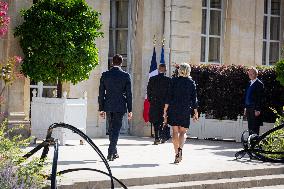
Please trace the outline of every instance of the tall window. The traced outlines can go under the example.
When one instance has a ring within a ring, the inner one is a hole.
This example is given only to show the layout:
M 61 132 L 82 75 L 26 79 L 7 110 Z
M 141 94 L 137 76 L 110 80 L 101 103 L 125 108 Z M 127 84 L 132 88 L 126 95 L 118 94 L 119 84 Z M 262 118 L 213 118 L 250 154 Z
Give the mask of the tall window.
M 220 63 L 221 61 L 221 47 L 222 25 L 222 0 L 202 0 L 202 19 L 201 40 L 201 62 L 210 63 Z
M 123 62 L 122 69 L 126 70 L 127 64 L 127 49 L 128 29 L 128 0 L 111 0 L 110 3 L 110 18 L 109 39 L 109 68 L 111 67 L 112 59 L 112 57 L 116 54 L 120 54 L 122 55 L 124 60 Z
M 263 43 L 262 64 L 264 65 L 272 65 L 276 63 L 279 59 L 280 55 L 280 4 L 281 0 L 265 0 L 264 3 L 264 9 L 263 30 Z

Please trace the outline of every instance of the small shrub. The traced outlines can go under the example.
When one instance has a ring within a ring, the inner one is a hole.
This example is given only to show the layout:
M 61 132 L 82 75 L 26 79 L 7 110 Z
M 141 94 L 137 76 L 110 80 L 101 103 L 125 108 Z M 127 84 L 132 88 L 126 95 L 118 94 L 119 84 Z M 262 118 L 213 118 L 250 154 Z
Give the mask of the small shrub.
M 276 71 L 277 79 L 283 87 L 284 85 L 284 59 L 280 60 L 277 62 L 275 67 Z
M 29 139 L 22 140 L 20 135 L 16 136 L 9 140 L 9 132 L 13 132 L 13 130 L 7 130 L 7 121 L 4 121 L 0 127 L 0 183 L 1 189 L 38 189 L 43 187 L 45 182 L 44 174 L 43 163 L 40 159 L 34 157 L 31 161 L 27 161 L 22 158 L 23 152 L 22 148 L 27 146 Z
M 264 141 L 262 141 L 263 150 L 267 151 L 276 152 L 284 152 L 284 128 L 281 129 L 274 132 L 273 132 L 266 137 Z M 284 124 L 284 114 L 283 116 L 284 110 L 284 105 L 283 108 L 282 113 L 278 113 L 274 108 L 273 111 L 277 117 L 275 124 L 275 127 L 280 126 L 283 122 Z M 269 154 L 268 157 L 273 158 L 283 158 L 284 160 L 284 154 L 279 154 L 281 155 L 275 154 Z

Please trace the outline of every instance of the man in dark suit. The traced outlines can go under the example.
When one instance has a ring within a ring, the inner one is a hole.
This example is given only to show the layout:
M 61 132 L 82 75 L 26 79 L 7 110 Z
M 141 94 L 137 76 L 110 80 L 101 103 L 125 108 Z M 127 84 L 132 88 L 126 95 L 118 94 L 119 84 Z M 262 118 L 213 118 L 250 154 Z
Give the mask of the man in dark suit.
M 169 133 L 165 133 L 170 130 L 166 128 L 168 127 L 163 128 L 163 111 L 166 99 L 167 99 L 168 92 L 170 84 L 170 78 L 166 76 L 165 75 L 166 69 L 166 65 L 164 64 L 160 64 L 158 69 L 159 73 L 159 74 L 150 78 L 149 81 L 147 88 L 147 93 L 148 99 L 150 103 L 149 117 L 149 121 L 154 125 L 154 129 L 155 137 L 154 145 L 165 142 L 168 138 Z
M 121 67 L 123 60 L 122 56 L 117 54 L 113 58 L 113 68 L 103 73 L 100 80 L 99 93 L 99 97 L 98 97 L 100 116 L 104 118 L 106 115 L 109 125 L 108 131 L 109 133 L 109 140 L 110 142 L 108 150 L 108 154 L 107 158 L 110 162 L 119 157 L 117 151 L 117 143 L 121 127 L 122 127 L 122 120 L 124 115 L 128 110 L 128 119 L 132 119 L 132 101 L 131 82 L 130 75 L 122 70 Z
M 245 104 L 244 115 L 247 117 L 248 123 L 249 134 L 255 134 L 259 135 L 260 126 L 263 125 L 262 116 L 262 108 L 264 92 L 264 86 L 262 82 L 257 78 L 258 72 L 257 68 L 251 67 L 248 72 L 248 75 L 250 79 L 250 81 L 246 90 L 245 97 Z

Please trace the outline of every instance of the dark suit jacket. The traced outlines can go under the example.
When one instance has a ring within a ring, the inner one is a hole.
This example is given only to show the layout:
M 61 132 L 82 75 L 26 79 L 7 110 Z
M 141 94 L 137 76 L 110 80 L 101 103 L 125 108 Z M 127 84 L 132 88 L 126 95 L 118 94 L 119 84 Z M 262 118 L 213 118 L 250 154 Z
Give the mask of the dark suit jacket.
M 163 122 L 163 110 L 167 97 L 169 89 L 171 79 L 163 74 L 158 74 L 158 75 L 151 77 L 149 80 L 147 88 L 147 96 L 150 103 L 149 118 L 149 122 L 154 123 Z
M 99 105 L 99 111 L 112 112 L 121 112 L 126 113 L 128 109 L 128 112 L 132 112 L 132 99 L 131 84 L 130 75 L 126 72 L 124 72 L 121 68 L 115 67 L 112 68 L 112 69 L 103 73 L 100 80 L 99 93 L 98 101 Z
M 260 111 L 262 110 L 263 99 L 264 95 L 264 86 L 262 82 L 258 79 L 252 84 L 251 88 L 252 86 L 251 97 L 252 106 L 255 110 Z M 250 81 L 249 84 L 248 83 L 245 93 L 245 96 L 250 85 Z
M 264 84 L 258 79 L 252 84 L 251 98 L 252 105 L 249 106 L 249 107 L 245 105 L 246 108 L 255 108 L 253 109 L 257 111 L 261 111 L 260 117 L 259 115 L 256 120 L 256 125 L 261 126 L 259 125 L 263 125 L 263 121 L 262 116 L 263 112 L 262 111 L 263 107 L 262 106 L 264 102 Z M 250 85 L 250 81 L 249 84 L 248 84 L 245 92 L 245 96 Z M 245 98 L 244 96 L 244 100 Z

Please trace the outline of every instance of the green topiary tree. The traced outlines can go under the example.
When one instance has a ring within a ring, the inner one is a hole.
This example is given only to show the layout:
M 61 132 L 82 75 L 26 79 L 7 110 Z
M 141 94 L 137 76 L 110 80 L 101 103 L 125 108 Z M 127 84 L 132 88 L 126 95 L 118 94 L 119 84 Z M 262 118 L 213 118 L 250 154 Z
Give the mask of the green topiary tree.
M 29 9 L 21 11 L 25 21 L 16 28 L 15 35 L 20 38 L 20 44 L 25 55 L 22 66 L 22 71 L 25 76 L 29 76 L 33 81 L 53 82 L 57 82 L 57 97 L 61 98 L 62 90 L 62 82 L 69 81 L 75 84 L 81 81 L 88 79 L 90 73 L 98 63 L 98 49 L 96 48 L 95 39 L 104 35 L 99 31 L 102 25 L 99 19 L 99 13 L 93 10 L 86 4 L 85 0 L 40 0 Z

